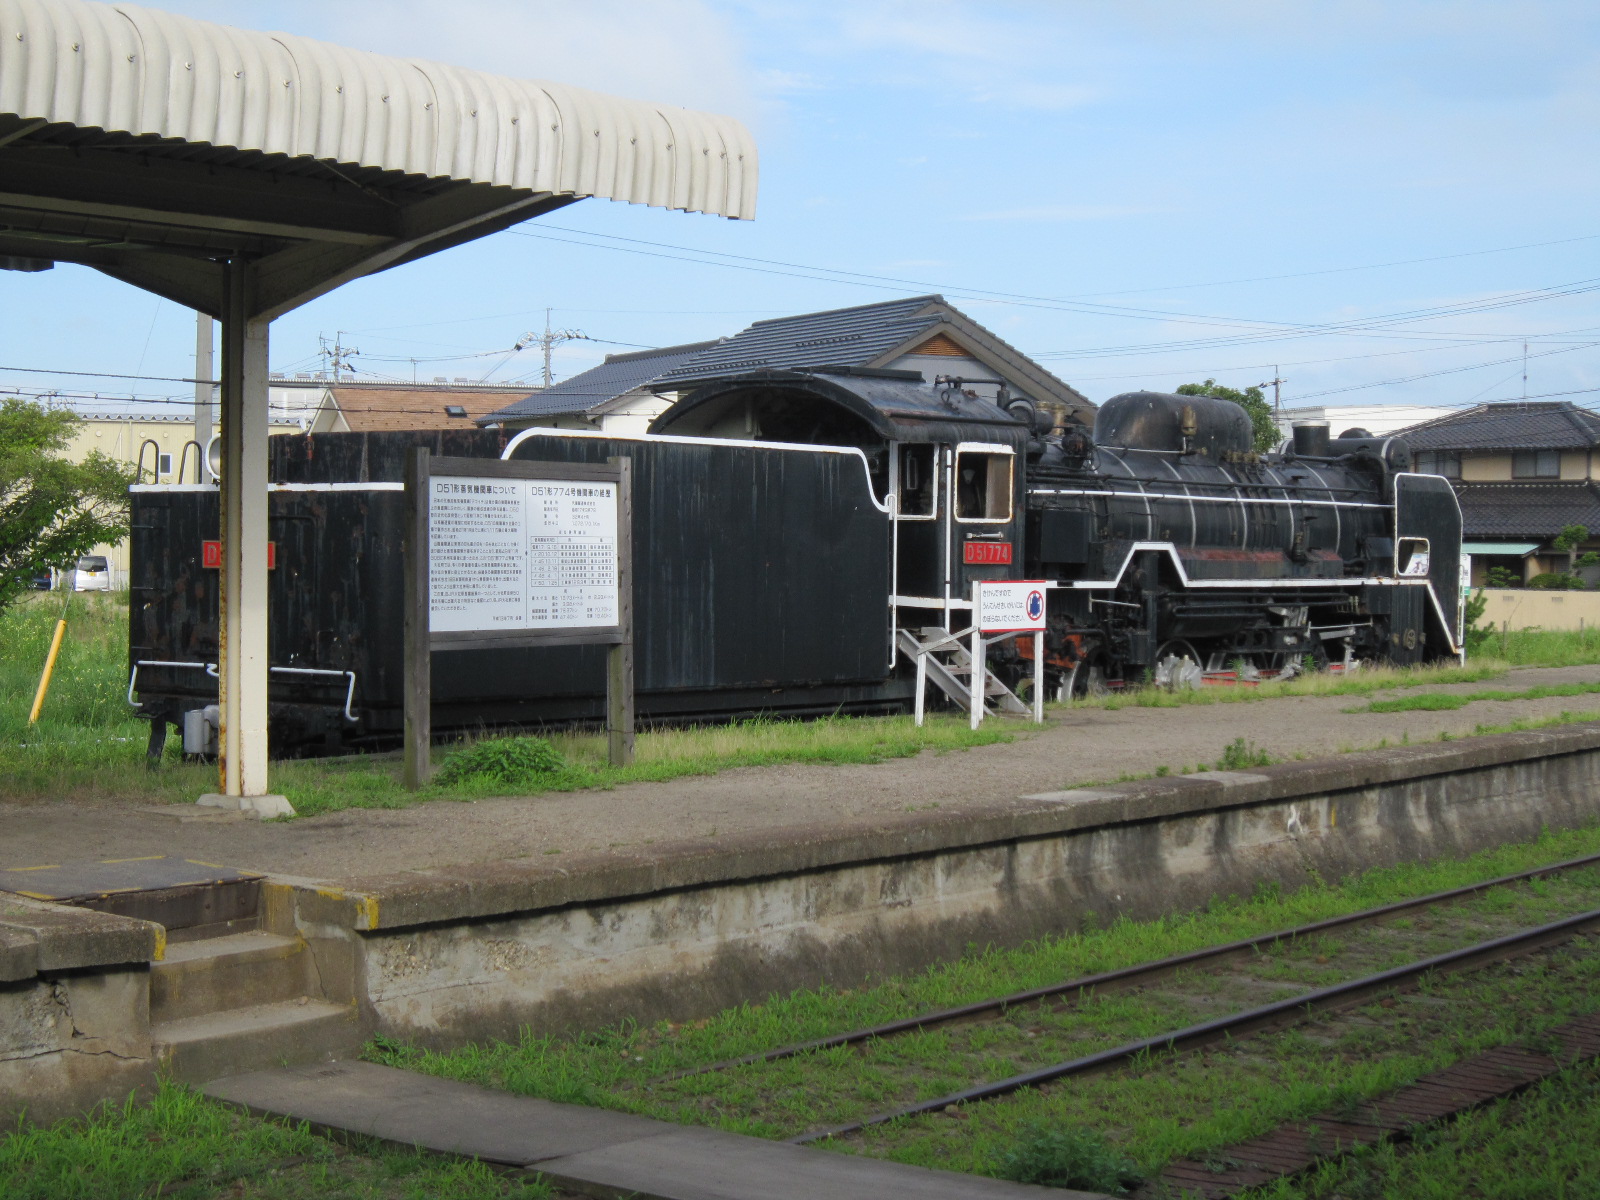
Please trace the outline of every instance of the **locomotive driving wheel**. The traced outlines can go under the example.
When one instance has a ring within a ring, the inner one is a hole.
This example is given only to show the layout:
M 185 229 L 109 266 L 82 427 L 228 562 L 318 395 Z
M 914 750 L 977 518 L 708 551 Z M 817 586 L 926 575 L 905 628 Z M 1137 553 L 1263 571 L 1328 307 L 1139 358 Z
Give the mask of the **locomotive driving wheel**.
M 1062 700 L 1106 695 L 1110 691 L 1103 652 L 1095 649 L 1086 652 L 1062 678 L 1059 695 Z

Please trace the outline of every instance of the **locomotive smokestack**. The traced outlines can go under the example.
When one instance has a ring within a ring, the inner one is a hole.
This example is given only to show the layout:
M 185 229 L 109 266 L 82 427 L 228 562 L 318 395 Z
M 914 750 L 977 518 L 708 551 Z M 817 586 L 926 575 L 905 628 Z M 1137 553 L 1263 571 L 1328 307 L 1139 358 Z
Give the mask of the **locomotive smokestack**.
M 1324 420 L 1295 422 L 1292 428 L 1294 450 L 1297 455 L 1304 457 L 1330 457 L 1330 424 Z

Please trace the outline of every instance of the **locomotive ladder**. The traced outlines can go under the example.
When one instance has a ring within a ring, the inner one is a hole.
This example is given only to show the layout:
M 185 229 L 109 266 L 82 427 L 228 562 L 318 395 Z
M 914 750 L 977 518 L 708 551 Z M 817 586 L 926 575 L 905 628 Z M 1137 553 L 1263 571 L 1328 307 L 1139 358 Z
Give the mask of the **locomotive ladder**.
M 972 658 L 965 643 L 972 631 L 952 633 L 940 627 L 927 627 L 915 632 L 903 627 L 897 629 L 897 641 L 901 651 L 923 666 L 928 679 L 935 683 L 960 709 L 971 709 L 970 681 L 973 674 Z M 990 672 L 983 671 L 986 708 L 991 704 L 998 713 L 1028 716 L 1034 711 Z M 917 708 L 920 717 L 922 699 L 919 694 Z

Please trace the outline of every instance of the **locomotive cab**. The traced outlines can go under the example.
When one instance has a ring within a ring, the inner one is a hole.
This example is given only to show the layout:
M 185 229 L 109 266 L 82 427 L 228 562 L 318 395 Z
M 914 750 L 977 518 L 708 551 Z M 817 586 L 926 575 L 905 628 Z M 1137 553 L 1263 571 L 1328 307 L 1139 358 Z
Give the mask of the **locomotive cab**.
M 964 626 L 977 580 L 1019 578 L 1025 501 L 1023 456 L 1033 431 L 1017 417 L 955 383 L 928 384 L 919 372 L 857 367 L 823 368 L 804 371 L 765 371 L 691 382 L 694 389 L 652 424 L 651 434 L 848 446 L 860 450 L 876 496 L 887 510 L 894 584 L 887 617 L 895 627 Z

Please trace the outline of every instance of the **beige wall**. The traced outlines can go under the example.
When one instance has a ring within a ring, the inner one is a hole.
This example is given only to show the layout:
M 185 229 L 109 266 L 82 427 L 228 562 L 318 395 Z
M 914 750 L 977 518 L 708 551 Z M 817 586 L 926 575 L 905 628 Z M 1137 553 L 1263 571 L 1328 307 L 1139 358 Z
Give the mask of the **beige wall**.
M 1510 455 L 1476 455 L 1462 454 L 1462 481 L 1477 482 L 1509 481 L 1512 477 L 1511 468 L 1512 461 Z
M 1482 623 L 1498 629 L 1506 622 L 1511 629 L 1524 629 L 1532 627 L 1555 630 L 1571 630 L 1600 627 L 1600 592 L 1530 590 L 1493 590 L 1485 592 L 1486 606 Z
M 171 472 L 158 476 L 157 483 L 177 483 L 185 443 L 193 439 L 195 430 L 191 422 L 132 418 L 114 420 L 85 418 L 69 443 L 66 457 L 79 462 L 93 450 L 131 466 L 137 465 L 140 448 L 147 441 L 155 442 L 158 450 L 145 449 L 145 471 L 142 482 L 152 482 L 150 471 L 156 464 L 157 451 L 171 455 Z M 128 544 L 125 540 L 115 546 L 99 544 L 92 552 L 110 559 L 113 587 L 127 586 Z M 192 446 L 183 482 L 195 483 L 196 457 Z M 297 424 L 270 427 L 271 434 L 299 432 Z M 209 480 L 209 476 L 202 473 L 201 480 Z
M 1579 480 L 1588 478 L 1590 474 L 1590 456 L 1588 452 L 1582 451 L 1562 452 L 1560 462 L 1560 477 L 1564 480 Z

